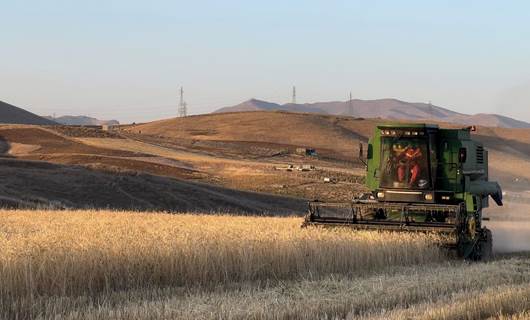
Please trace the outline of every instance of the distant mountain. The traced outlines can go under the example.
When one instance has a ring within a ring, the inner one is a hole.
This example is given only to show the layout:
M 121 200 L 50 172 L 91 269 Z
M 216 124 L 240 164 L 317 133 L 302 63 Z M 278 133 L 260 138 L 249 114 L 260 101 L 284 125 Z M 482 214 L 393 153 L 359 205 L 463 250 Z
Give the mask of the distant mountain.
M 4 102 L 0 101 L 0 123 L 9 124 L 21 124 L 44 125 L 52 125 L 57 124 L 49 119 L 46 119 L 23 109 Z
M 326 113 L 322 109 L 317 107 L 315 108 L 308 104 L 288 104 L 282 105 L 256 99 L 251 99 L 235 106 L 222 108 L 215 111 L 213 113 L 229 112 L 252 111 L 263 111 L 282 110 L 296 112 Z
M 65 116 L 57 117 L 55 118 L 50 116 L 46 116 L 45 118 L 56 122 L 65 125 L 119 125 L 119 122 L 116 120 L 101 120 L 94 118 L 86 116 L 71 116 L 67 115 Z
M 235 106 L 218 109 L 213 113 L 228 112 L 253 111 L 280 110 L 295 112 L 318 113 L 336 115 L 344 115 L 368 118 L 379 118 L 402 120 L 431 120 L 468 125 L 479 125 L 512 128 L 530 128 L 530 123 L 499 115 L 493 114 L 480 114 L 470 115 L 457 112 L 441 107 L 425 103 L 412 103 L 394 99 L 387 99 L 365 100 L 355 99 L 351 101 L 343 101 L 321 102 L 301 104 L 278 104 L 255 99 L 251 99 Z

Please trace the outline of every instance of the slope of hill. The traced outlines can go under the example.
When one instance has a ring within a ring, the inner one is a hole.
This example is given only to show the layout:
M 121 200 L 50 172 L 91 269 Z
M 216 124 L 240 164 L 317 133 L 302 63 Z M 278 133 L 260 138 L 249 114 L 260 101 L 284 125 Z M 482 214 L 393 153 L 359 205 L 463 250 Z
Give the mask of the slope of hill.
M 96 118 L 85 116 L 76 116 L 67 115 L 63 116 L 57 117 L 46 116 L 43 118 L 65 125 L 119 125 L 119 121 L 115 120 L 101 120 Z
M 304 213 L 305 201 L 298 199 L 233 190 L 215 186 L 148 174 L 140 174 L 124 173 L 118 174 L 84 168 L 80 166 L 62 165 L 43 162 L 4 158 L 0 157 L 0 175 L 6 177 L 0 187 L 0 207 L 30 208 L 41 207 L 74 208 L 106 208 L 136 210 L 166 210 L 182 212 L 192 211 L 211 212 L 226 212 L 263 214 L 272 212 L 282 214 Z M 24 184 L 23 181 L 32 181 Z
M 136 143 L 130 151 L 112 147 L 113 141 L 118 146 L 136 142 L 124 139 L 92 138 L 104 142 L 95 146 L 84 143 L 82 139 L 65 136 L 55 131 L 56 126 L 48 127 L 21 125 L 0 125 L 0 175 L 3 179 L 0 188 L 0 207 L 14 207 L 31 208 L 41 206 L 76 208 L 102 208 L 189 211 L 230 211 L 250 213 L 278 212 L 288 214 L 296 213 L 301 214 L 305 207 L 303 200 L 236 190 L 218 185 L 214 186 L 196 181 L 208 181 L 209 174 L 198 170 L 191 163 L 170 158 L 171 150 L 165 150 L 165 157 L 153 153 L 141 152 L 141 144 Z
M 492 114 L 487 114 L 482 113 L 468 116 L 467 115 L 451 117 L 450 122 L 467 125 L 478 125 L 491 127 L 510 128 L 520 128 L 518 129 L 530 128 L 530 124 L 526 122 L 519 120 L 500 115 Z
M 510 128 L 530 128 L 530 123 L 495 114 L 483 114 L 469 115 L 460 113 L 444 108 L 430 104 L 422 103 L 413 103 L 392 99 L 363 100 L 357 99 L 350 101 L 344 101 L 321 102 L 305 104 L 293 104 L 291 103 L 282 105 L 254 99 L 251 99 L 235 106 L 218 109 L 213 113 L 249 111 L 260 111 L 281 110 L 295 112 L 301 112 L 316 113 L 336 115 L 348 115 L 357 117 L 393 119 L 402 120 L 414 120 L 431 119 L 438 121 L 468 125 L 494 126 Z
M 374 125 L 382 121 L 377 119 L 357 119 L 352 117 L 278 111 L 256 112 L 222 113 L 172 119 L 130 126 L 120 131 L 121 138 L 101 137 L 84 138 L 65 135 L 55 126 L 41 128 L 34 126 L 8 125 L 0 126 L 0 151 L 4 156 L 21 160 L 39 160 L 67 166 L 78 165 L 106 173 L 139 172 L 169 178 L 209 183 L 226 188 L 300 197 L 308 199 L 340 199 L 349 197 L 351 193 L 361 190 L 364 173 L 361 162 L 356 160 L 360 141 L 365 143 L 372 133 Z M 530 130 L 480 127 L 474 137 L 484 142 L 490 153 L 491 180 L 499 180 L 506 190 L 530 190 Z M 301 165 L 306 164 L 316 165 L 317 170 L 305 173 L 286 172 L 276 169 L 287 164 Z M 317 149 L 318 157 L 304 157 L 296 153 L 296 147 L 312 147 Z M 23 182 L 28 177 L 21 174 L 14 180 L 28 188 L 33 186 Z M 339 183 L 330 185 L 322 182 L 324 177 L 334 177 Z M 45 178 L 35 186 L 41 190 L 50 190 L 38 186 L 49 178 Z M 54 171 L 53 177 L 61 175 Z M 24 195 L 22 188 L 17 193 Z M 21 172 L 30 169 L 22 167 Z M 76 170 L 67 174 L 77 174 Z M 76 198 L 71 202 L 82 201 Z
M 327 150 L 344 159 L 351 159 L 353 150 L 357 149 L 359 140 L 366 141 L 374 122 L 370 120 L 362 121 L 347 117 L 340 117 L 328 115 L 292 113 L 281 111 L 268 112 L 260 111 L 257 112 L 221 113 L 163 120 L 134 126 L 128 128 L 128 132 L 139 132 L 150 135 L 167 137 L 179 141 L 213 141 L 252 142 L 270 143 L 279 145 L 301 147 L 305 146 L 317 148 L 320 153 Z
M 371 135 L 375 124 L 385 120 L 367 119 L 362 120 L 349 117 L 306 113 L 292 113 L 281 111 L 265 112 L 252 112 L 219 113 L 181 118 L 168 119 L 130 127 L 126 130 L 130 132 L 140 132 L 144 135 L 163 137 L 179 143 L 191 140 L 193 145 L 199 145 L 206 141 L 219 143 L 228 141 L 234 143 L 267 143 L 285 146 L 303 146 L 316 148 L 321 156 L 341 160 L 353 161 L 358 151 L 359 141 L 366 142 Z M 485 144 L 490 151 L 490 165 L 492 177 L 504 183 L 507 188 L 522 188 L 530 191 L 530 129 L 518 129 L 479 127 L 474 136 Z M 441 123 L 443 127 L 460 125 Z
M 0 123 L 11 124 L 22 124 L 45 125 L 51 125 L 58 124 L 53 121 L 44 118 L 20 108 L 4 102 L 0 100 Z

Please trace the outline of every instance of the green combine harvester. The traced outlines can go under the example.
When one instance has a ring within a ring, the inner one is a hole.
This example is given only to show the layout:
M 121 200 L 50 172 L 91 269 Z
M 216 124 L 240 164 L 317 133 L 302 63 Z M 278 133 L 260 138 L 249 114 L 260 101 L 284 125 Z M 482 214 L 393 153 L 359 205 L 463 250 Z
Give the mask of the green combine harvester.
M 492 232 L 483 226 L 482 210 L 488 207 L 490 195 L 497 205 L 502 206 L 502 192 L 499 183 L 488 181 L 488 154 L 481 143 L 470 139 L 474 127 L 462 129 L 441 129 L 437 125 L 423 124 L 384 124 L 376 127 L 373 138 L 369 140 L 366 157 L 360 144 L 360 158 L 367 165 L 366 185 L 370 191 L 355 198 L 350 203 L 330 203 L 315 201 L 309 203 L 309 210 L 303 225 L 323 225 L 348 226 L 358 229 L 386 230 L 416 232 L 436 232 L 444 235 L 444 244 L 456 249 L 459 256 L 474 260 L 488 259 L 492 252 Z

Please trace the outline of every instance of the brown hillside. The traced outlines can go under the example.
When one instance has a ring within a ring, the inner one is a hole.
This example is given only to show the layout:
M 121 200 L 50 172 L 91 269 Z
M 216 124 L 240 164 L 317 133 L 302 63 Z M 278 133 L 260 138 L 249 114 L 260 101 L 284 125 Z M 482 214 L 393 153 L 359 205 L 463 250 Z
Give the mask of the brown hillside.
M 88 145 L 78 140 L 61 134 L 63 127 L 45 127 L 22 125 L 0 125 L 0 156 L 4 156 L 27 160 L 38 160 L 60 164 L 75 165 L 82 165 L 106 171 L 135 171 L 176 178 L 192 179 L 203 178 L 201 174 L 189 168 L 183 168 L 180 163 L 162 161 L 152 154 L 147 154 L 137 150 L 122 150 Z M 123 139 L 110 139 L 114 141 Z
M 330 149 L 344 157 L 351 158 L 353 150 L 357 150 L 359 141 L 366 141 L 376 121 L 370 120 L 359 120 L 349 117 L 312 114 L 276 112 L 244 112 L 212 114 L 182 118 L 168 119 L 130 127 L 126 130 L 132 133 L 139 133 L 157 136 L 161 136 L 186 141 L 226 141 L 249 142 L 262 142 L 303 147 L 311 147 L 319 149 Z
M 99 154 L 113 156 L 133 156 L 138 155 L 132 152 L 125 152 L 93 147 L 83 144 L 45 128 L 37 126 L 15 125 L 0 125 L 0 140 L 9 145 L 7 152 L 12 155 L 19 156 L 30 154 L 54 154 L 58 153 L 73 154 Z
M 160 137 L 167 137 L 175 141 L 231 141 L 262 142 L 312 147 L 319 149 L 330 150 L 339 159 L 353 159 L 358 149 L 359 141 L 366 142 L 372 133 L 374 125 L 385 121 L 374 119 L 356 119 L 352 117 L 324 115 L 305 113 L 292 113 L 276 111 L 270 112 L 248 112 L 221 113 L 170 119 L 129 127 L 129 132 Z M 490 151 L 491 178 L 501 180 L 506 186 L 530 189 L 530 129 L 518 129 L 479 127 L 478 131 L 474 134 L 475 138 L 483 142 Z M 439 123 L 443 127 L 459 127 L 453 124 Z
M 301 214 L 305 207 L 302 200 L 234 190 L 235 182 L 218 183 L 218 178 L 214 175 L 227 168 L 224 160 L 220 160 L 219 165 L 209 170 L 211 157 L 175 151 L 146 144 L 123 138 L 75 138 L 61 134 L 63 128 L 20 125 L 0 125 L 0 173 L 3 183 L 0 189 L 0 207 L 26 207 L 45 206 L 75 208 L 103 208 L 182 211 L 222 211 L 256 213 L 278 212 L 288 214 L 296 213 Z M 217 182 L 217 186 L 200 183 L 194 181 Z M 242 168 L 241 162 L 236 162 L 231 166 Z M 247 190 L 259 190 L 248 188 L 241 188 Z M 207 163 L 206 167 L 200 163 Z
M 89 172 L 100 172 L 110 186 L 104 193 L 114 197 L 129 197 L 122 187 L 122 175 L 131 176 L 143 174 L 164 178 L 164 183 L 144 183 L 142 179 L 135 180 L 140 189 L 133 197 L 151 203 L 144 208 L 153 207 L 158 202 L 173 198 L 169 193 L 160 191 L 184 181 L 178 179 L 198 181 L 215 185 L 224 192 L 251 191 L 310 199 L 344 201 L 363 188 L 364 168 L 356 159 L 359 141 L 366 142 L 376 124 L 383 120 L 366 120 L 340 116 L 278 112 L 253 112 L 215 114 L 166 120 L 129 127 L 112 135 L 76 135 L 70 136 L 69 132 L 52 127 L 13 125 L 0 126 L 0 152 L 6 157 L 21 160 L 39 160 L 57 164 L 54 170 L 43 172 L 43 178 L 30 185 L 25 182 L 39 172 L 33 172 L 30 165 L 22 165 L 4 175 L 12 178 L 13 185 L 4 191 L 14 190 L 10 197 L 23 201 L 28 194 L 35 194 L 30 198 L 58 201 L 68 206 L 87 205 L 75 192 L 95 194 L 93 200 L 101 191 L 91 184 L 95 176 Z M 490 151 L 491 180 L 499 180 L 506 190 L 530 190 L 530 130 L 521 130 L 480 127 L 474 137 L 484 142 Z M 198 190 L 186 206 L 173 202 L 165 207 L 191 208 L 195 205 L 202 210 L 203 199 Z M 319 155 L 315 158 L 298 155 L 293 150 L 299 146 L 315 147 Z M 305 172 L 282 170 L 288 165 L 300 166 L 305 164 L 314 165 L 316 170 Z M 79 186 L 79 190 L 63 189 L 62 174 L 68 176 L 67 184 Z M 221 208 L 229 195 L 224 194 L 215 201 Z M 175 191 L 184 196 L 189 192 L 184 187 Z M 117 207 L 130 208 L 121 199 Z M 332 178 L 335 183 L 325 183 L 323 178 Z M 73 169 L 77 166 L 83 166 L 91 170 Z M 163 181 L 156 178 L 148 181 Z M 36 187 L 40 193 L 33 193 Z

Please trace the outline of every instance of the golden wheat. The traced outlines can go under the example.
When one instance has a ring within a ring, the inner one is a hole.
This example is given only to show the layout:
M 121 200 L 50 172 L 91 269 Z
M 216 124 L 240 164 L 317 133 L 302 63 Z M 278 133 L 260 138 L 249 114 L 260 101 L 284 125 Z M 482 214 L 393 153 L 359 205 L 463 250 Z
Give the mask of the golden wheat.
M 425 263 L 440 260 L 443 256 L 428 236 L 366 232 L 353 232 L 349 230 L 300 228 L 301 218 L 244 217 L 200 215 L 176 215 L 127 212 L 75 211 L 2 211 L 0 219 L 0 269 L 2 309 L 7 312 L 27 311 L 27 305 L 17 305 L 28 297 L 85 295 L 91 298 L 110 291 L 158 287 L 210 287 L 245 281 L 275 281 L 283 279 L 317 278 L 331 274 L 352 274 L 361 275 L 391 266 Z
M 526 320 L 530 319 L 530 311 L 526 310 L 516 314 L 511 315 L 507 315 L 501 314 L 497 316 L 491 317 L 488 319 L 493 320 Z
M 513 313 L 515 319 L 524 319 L 524 310 L 528 310 L 528 288 L 530 284 L 529 258 L 517 257 L 481 264 L 453 261 L 437 264 L 415 265 L 391 268 L 377 274 L 358 277 L 336 275 L 317 280 L 289 280 L 265 284 L 250 282 L 204 290 L 203 288 L 158 288 L 120 291 L 107 294 L 96 302 L 92 302 L 85 297 L 46 297 L 33 301 L 43 315 L 53 315 L 55 319 L 82 320 L 115 319 L 238 319 L 371 319 L 478 319 L 493 315 L 509 319 Z
M 525 319 L 529 307 L 530 259 L 524 256 L 505 259 L 486 264 L 473 264 L 451 260 L 433 243 L 439 239 L 430 235 L 366 232 L 356 232 L 346 229 L 300 228 L 301 218 L 246 217 L 214 215 L 169 214 L 99 211 L 0 211 L 0 319 L 240 319 L 390 319 L 469 319 L 491 317 Z

